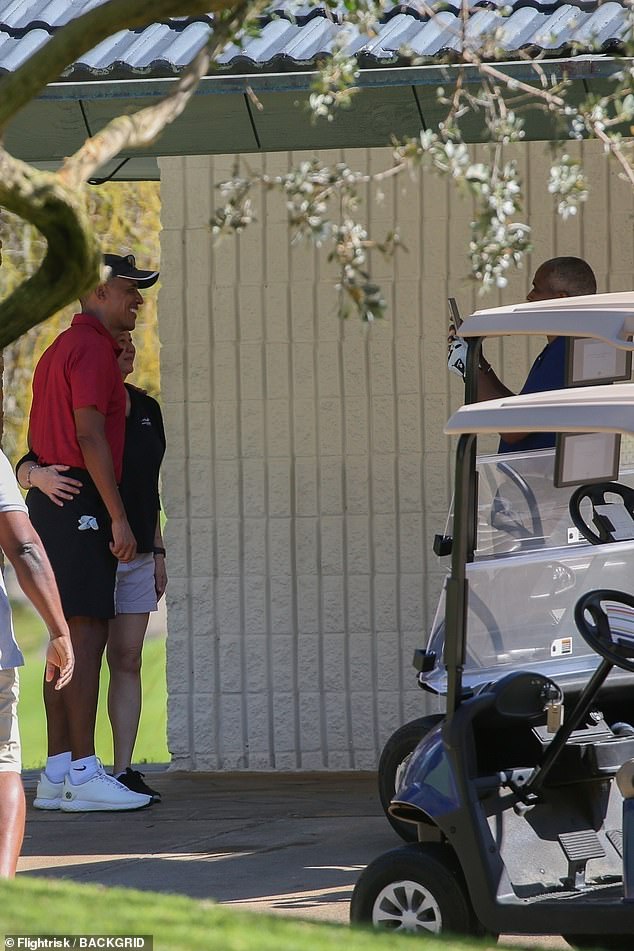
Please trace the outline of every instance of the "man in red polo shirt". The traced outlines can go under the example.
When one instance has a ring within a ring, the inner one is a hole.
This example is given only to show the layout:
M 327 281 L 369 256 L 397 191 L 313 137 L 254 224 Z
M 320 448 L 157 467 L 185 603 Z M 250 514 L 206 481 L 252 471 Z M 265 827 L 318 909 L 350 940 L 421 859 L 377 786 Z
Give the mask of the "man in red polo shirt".
M 125 392 L 117 359 L 116 334 L 134 329 L 138 308 L 144 301 L 138 289 L 153 286 L 159 272 L 138 270 L 133 256 L 104 255 L 107 279 L 81 301 L 82 311 L 43 354 L 35 370 L 28 442 L 38 461 L 30 467 L 55 463 L 70 467 L 64 474 L 81 482 L 81 489 L 61 506 L 34 489 L 26 494 L 30 516 L 41 537 L 55 573 L 76 656 L 75 677 L 65 691 L 54 691 L 52 682 L 44 685 L 49 755 L 37 789 L 35 807 L 68 811 L 127 810 L 147 806 L 152 798 L 132 792 L 106 773 L 95 756 L 94 734 L 101 662 L 110 618 L 114 617 L 114 590 L 117 563 L 132 561 L 137 547 L 119 493 L 125 429 Z

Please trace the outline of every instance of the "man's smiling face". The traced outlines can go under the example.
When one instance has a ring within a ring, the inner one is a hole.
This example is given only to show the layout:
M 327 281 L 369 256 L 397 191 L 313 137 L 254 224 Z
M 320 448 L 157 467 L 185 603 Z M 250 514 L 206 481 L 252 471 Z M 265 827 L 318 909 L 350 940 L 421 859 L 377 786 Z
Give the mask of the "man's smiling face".
M 108 328 L 113 335 L 122 331 L 134 331 L 137 315 L 137 310 L 144 303 L 135 280 L 116 277 L 104 284 L 107 315 Z

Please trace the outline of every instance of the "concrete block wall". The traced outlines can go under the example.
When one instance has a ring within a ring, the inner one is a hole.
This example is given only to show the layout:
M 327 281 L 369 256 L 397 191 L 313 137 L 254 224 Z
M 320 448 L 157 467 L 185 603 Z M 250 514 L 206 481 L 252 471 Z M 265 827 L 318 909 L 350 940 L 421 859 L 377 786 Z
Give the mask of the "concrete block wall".
M 442 424 L 462 398 L 462 385 L 446 373 L 446 296 L 456 296 L 463 312 L 526 297 L 532 268 L 513 274 L 507 291 L 478 299 L 465 276 L 470 206 L 431 174 L 382 185 L 380 202 L 368 187 L 364 211 L 375 234 L 398 226 L 408 250 L 391 262 L 371 262 L 388 300 L 387 320 L 370 325 L 337 319 L 336 277 L 323 252 L 290 242 L 284 202 L 270 193 L 256 196 L 258 222 L 240 236 L 214 247 L 208 221 L 220 199 L 214 186 L 231 175 L 234 159 L 230 157 L 162 158 L 162 284 L 159 302 L 162 396 L 169 443 L 163 476 L 169 556 L 168 632 L 169 745 L 175 765 L 198 769 L 372 769 L 390 732 L 423 710 L 410 662 L 432 620 L 445 569 L 431 553 L 432 534 L 443 529 L 451 493 L 451 451 Z M 595 266 L 602 290 L 632 287 L 632 196 L 592 145 L 580 146 L 594 179 L 591 199 L 577 220 L 559 223 L 545 194 L 549 157 L 542 145 L 530 144 L 517 151 L 528 185 L 528 209 L 534 232 L 537 263 L 556 254 L 582 254 Z M 540 344 L 519 340 L 486 351 L 510 387 L 519 387 Z M 371 170 L 388 166 L 387 150 L 357 150 L 321 156 Z M 303 156 L 283 154 L 249 156 L 249 165 L 275 175 Z

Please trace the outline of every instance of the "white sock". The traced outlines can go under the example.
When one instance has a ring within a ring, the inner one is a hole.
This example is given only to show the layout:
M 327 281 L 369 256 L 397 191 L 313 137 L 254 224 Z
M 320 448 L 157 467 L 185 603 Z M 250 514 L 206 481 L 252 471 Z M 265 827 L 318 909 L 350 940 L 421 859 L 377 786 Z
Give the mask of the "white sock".
M 44 772 L 49 780 L 53 783 L 59 783 L 63 781 L 71 766 L 71 752 L 67 751 L 59 754 L 48 756 Z
M 98 769 L 98 763 L 96 754 L 72 761 L 69 774 L 71 783 L 76 785 L 84 783 L 92 779 Z

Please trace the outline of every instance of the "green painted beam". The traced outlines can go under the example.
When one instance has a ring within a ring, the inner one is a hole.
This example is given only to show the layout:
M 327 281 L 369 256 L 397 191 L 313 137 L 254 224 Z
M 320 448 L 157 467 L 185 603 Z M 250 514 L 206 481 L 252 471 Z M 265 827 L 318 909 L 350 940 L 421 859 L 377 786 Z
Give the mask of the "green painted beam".
M 308 106 L 308 94 L 264 93 L 258 96 L 263 109 L 251 108 L 261 151 L 292 150 L 309 150 L 383 146 L 389 145 L 393 137 L 415 136 L 421 131 L 421 119 L 415 95 L 411 87 L 401 86 L 375 89 L 363 89 L 353 97 L 351 107 L 337 110 L 331 122 L 321 118 L 314 122 Z
M 437 87 L 452 89 L 458 66 L 431 66 L 362 70 L 359 80 L 360 90 L 349 109 L 339 110 L 333 121 L 312 121 L 307 105 L 313 73 L 306 72 L 205 77 L 185 112 L 148 148 L 123 154 L 100 172 L 101 177 L 136 179 L 159 177 L 156 157 L 163 155 L 222 154 L 389 146 L 391 139 L 417 135 L 421 128 L 435 128 L 448 110 L 438 102 Z M 7 131 L 6 144 L 12 154 L 51 169 L 79 147 L 88 131 L 96 133 L 118 114 L 132 112 L 156 102 L 174 88 L 175 79 L 55 83 L 18 115 Z M 572 79 L 570 100 L 579 101 L 590 87 L 603 91 L 611 74 L 624 64 L 607 58 L 583 57 L 568 60 L 540 61 L 540 66 L 551 74 Z M 534 104 L 524 107 L 526 141 L 552 140 L 563 133 L 551 114 Z M 535 71 L 528 62 L 497 64 L 499 68 L 520 81 L 536 84 Z M 485 132 L 481 117 L 474 113 L 463 120 L 464 137 L 471 142 L 483 142 Z M 479 82 L 476 69 L 467 67 L 464 77 L 469 85 Z M 261 111 L 247 91 L 250 87 L 261 104 Z
M 48 102 L 37 99 L 19 112 L 7 129 L 5 136 L 5 145 L 8 151 L 23 160 L 29 162 L 44 160 L 59 162 L 79 148 L 86 137 L 86 128 L 78 102 L 71 100 L 60 100 L 53 102 Z
M 228 152 L 249 152 L 258 151 L 258 143 L 254 133 L 244 95 L 237 94 L 229 96 L 208 96 L 194 97 L 178 119 L 164 129 L 159 139 L 147 148 L 123 152 L 122 155 L 161 155 L 222 154 Z M 107 99 L 83 102 L 83 107 L 89 127 L 93 133 L 102 129 L 109 121 L 122 113 L 129 114 L 149 105 L 147 99 L 133 98 L 126 101 Z

